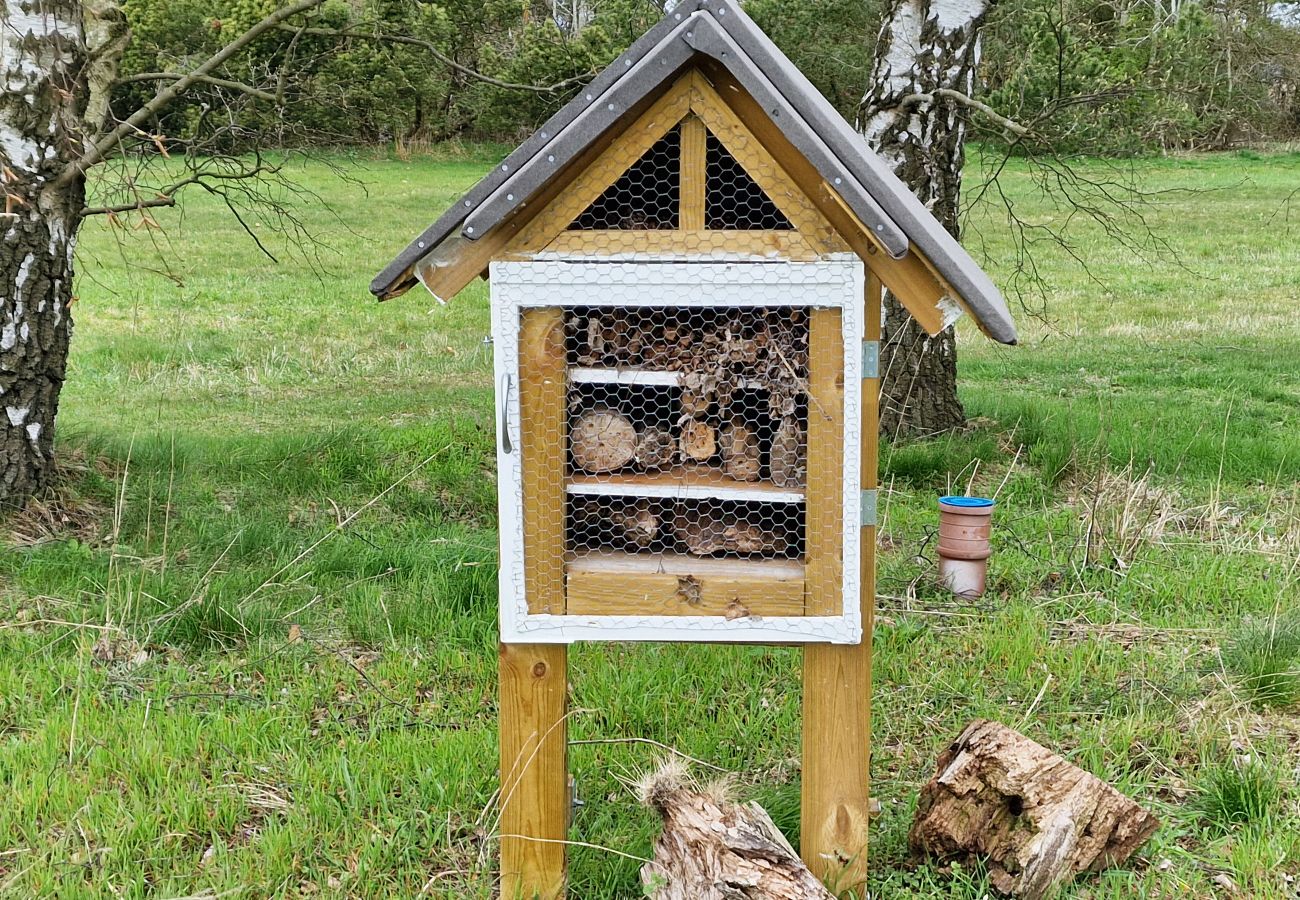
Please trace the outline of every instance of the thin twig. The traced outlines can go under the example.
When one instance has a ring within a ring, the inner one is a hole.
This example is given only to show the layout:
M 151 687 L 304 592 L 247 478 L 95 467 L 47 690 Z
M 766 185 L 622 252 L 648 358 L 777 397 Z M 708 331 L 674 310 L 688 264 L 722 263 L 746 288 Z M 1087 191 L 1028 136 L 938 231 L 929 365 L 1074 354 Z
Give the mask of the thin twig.
M 729 770 L 689 755 L 673 747 L 648 738 L 636 737 L 628 737 L 624 738 L 586 739 L 568 741 L 570 746 L 587 745 L 618 744 L 643 744 L 667 751 L 691 763 L 720 772 L 729 772 Z

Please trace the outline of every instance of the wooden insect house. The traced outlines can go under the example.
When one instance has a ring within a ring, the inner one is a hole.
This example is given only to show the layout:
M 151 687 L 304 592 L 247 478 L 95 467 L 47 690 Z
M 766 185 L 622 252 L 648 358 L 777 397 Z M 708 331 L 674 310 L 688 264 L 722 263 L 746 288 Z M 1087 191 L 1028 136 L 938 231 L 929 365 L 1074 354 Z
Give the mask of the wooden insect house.
M 945 230 L 732 0 L 684 0 L 403 251 L 371 285 L 380 298 L 395 297 L 419 282 L 445 300 L 482 275 L 490 278 L 498 437 L 500 540 L 502 892 L 506 897 L 562 895 L 570 800 L 566 761 L 566 644 L 579 640 L 738 641 L 805 645 L 802 856 L 815 871 L 851 885 L 865 873 L 877 431 L 877 361 L 883 285 L 933 334 L 967 311 L 990 338 L 1013 343 L 1014 328 L 998 290 Z

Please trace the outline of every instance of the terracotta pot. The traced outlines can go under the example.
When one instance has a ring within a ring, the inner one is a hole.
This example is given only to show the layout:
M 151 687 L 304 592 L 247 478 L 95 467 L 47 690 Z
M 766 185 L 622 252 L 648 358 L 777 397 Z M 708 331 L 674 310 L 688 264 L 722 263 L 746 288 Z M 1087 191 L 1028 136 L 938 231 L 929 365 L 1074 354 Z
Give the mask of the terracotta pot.
M 946 496 L 939 499 L 940 523 L 938 548 L 940 578 L 954 594 L 971 598 L 981 596 L 986 587 L 987 561 L 990 554 L 991 517 L 995 502 L 985 498 Z

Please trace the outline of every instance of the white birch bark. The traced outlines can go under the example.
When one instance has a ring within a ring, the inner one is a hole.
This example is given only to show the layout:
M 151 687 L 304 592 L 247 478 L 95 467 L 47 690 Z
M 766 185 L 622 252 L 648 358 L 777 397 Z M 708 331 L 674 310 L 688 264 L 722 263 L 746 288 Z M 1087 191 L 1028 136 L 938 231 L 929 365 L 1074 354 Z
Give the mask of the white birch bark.
M 979 32 L 994 0 L 890 0 L 879 37 L 871 79 L 859 109 L 859 128 L 867 140 L 949 231 L 957 237 L 967 111 L 960 104 L 941 97 L 931 102 L 915 102 L 916 95 L 932 95 L 937 90 L 953 90 L 969 96 L 974 89 L 979 55 Z M 881 354 L 882 388 L 881 427 L 886 436 L 931 434 L 956 428 L 965 420 L 956 391 L 956 345 L 952 328 L 931 339 L 890 295 L 886 301 Z
M 85 107 L 86 48 L 80 4 L 74 0 L 4 0 L 0 6 L 0 187 L 5 197 L 0 226 L 0 418 L 0 506 L 21 502 L 47 485 L 52 474 L 54 423 L 65 370 L 71 326 L 73 258 L 84 195 L 83 178 L 60 178 L 69 157 L 80 151 Z

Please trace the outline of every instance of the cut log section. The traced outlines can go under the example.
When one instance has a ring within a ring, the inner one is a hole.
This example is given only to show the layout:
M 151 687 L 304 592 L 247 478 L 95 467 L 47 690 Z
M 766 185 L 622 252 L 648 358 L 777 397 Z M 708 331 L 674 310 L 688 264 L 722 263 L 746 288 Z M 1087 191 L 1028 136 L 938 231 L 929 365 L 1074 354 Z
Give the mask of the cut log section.
M 725 475 L 740 481 L 756 481 L 760 478 L 761 458 L 761 449 L 758 435 L 751 429 L 746 426 L 740 417 L 734 417 L 731 421 L 724 425 L 719 436 L 719 442 Z
M 687 781 L 683 767 L 670 764 L 643 780 L 638 791 L 641 800 L 663 818 L 663 829 L 655 843 L 653 859 L 640 869 L 645 896 L 657 900 L 834 900 L 824 885 L 810 872 L 762 807 L 755 803 L 741 804 L 728 799 L 720 789 L 700 790 Z
M 712 458 L 717 451 L 717 441 L 716 430 L 714 426 L 700 419 L 687 417 L 681 423 L 680 442 L 683 458 L 700 462 L 705 462 Z
M 1006 895 L 1034 900 L 1053 896 L 1062 884 L 1083 872 L 1093 872 L 1124 862 L 1160 825 L 1155 817 L 1107 784 L 1002 724 L 976 719 L 939 758 L 935 776 L 922 790 L 908 841 L 915 852 L 945 859 L 985 858 L 993 886 Z
M 672 467 L 676 457 L 676 443 L 668 430 L 654 426 L 647 426 L 638 432 L 635 459 L 638 466 L 648 471 L 655 471 Z
M 570 431 L 570 443 L 574 464 L 583 470 L 594 473 L 610 472 L 625 467 L 634 460 L 637 448 L 637 432 L 626 416 L 612 409 L 600 407 L 583 412 L 574 423 Z

